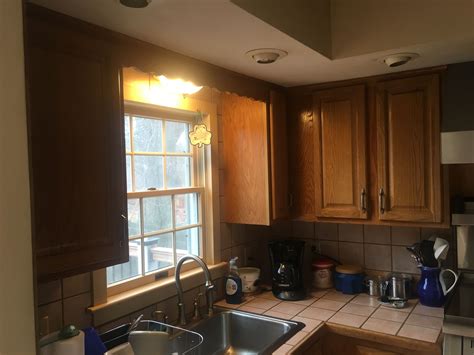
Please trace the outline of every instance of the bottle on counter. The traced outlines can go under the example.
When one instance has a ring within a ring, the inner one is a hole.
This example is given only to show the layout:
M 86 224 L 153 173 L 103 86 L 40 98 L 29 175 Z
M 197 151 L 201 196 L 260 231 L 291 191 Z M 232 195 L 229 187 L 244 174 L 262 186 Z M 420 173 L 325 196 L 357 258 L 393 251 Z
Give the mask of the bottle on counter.
M 228 276 L 226 278 L 226 302 L 229 304 L 240 304 L 242 301 L 242 297 L 243 293 L 242 288 L 242 281 L 239 275 L 238 268 L 236 262 L 238 257 L 230 259 L 229 264 L 230 268 Z

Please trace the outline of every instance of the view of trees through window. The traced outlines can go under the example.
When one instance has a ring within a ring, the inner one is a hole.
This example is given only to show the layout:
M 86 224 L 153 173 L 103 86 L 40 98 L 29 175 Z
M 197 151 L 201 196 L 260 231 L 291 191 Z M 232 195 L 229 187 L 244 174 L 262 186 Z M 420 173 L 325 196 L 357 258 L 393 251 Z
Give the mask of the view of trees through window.
M 200 255 L 202 227 L 201 216 L 201 188 L 194 186 L 194 170 L 195 158 L 188 139 L 191 122 L 181 121 L 127 114 L 125 118 L 126 167 L 128 204 L 129 262 L 107 268 L 107 284 L 110 285 L 130 279 L 142 276 L 174 266 L 179 258 L 188 253 Z

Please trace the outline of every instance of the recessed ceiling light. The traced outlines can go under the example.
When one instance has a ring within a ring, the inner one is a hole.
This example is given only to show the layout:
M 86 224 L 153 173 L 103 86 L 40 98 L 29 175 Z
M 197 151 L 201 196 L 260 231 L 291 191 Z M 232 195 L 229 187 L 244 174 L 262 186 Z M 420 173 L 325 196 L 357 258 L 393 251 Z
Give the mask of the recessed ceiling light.
M 152 0 L 119 0 L 121 4 L 127 7 L 134 8 L 144 8 L 148 6 L 151 1 Z
M 383 57 L 378 60 L 383 63 L 384 63 L 389 67 L 397 67 L 405 64 L 419 57 L 420 55 L 416 53 L 398 53 L 394 54 L 391 54 Z
M 247 52 L 246 55 L 250 57 L 256 62 L 259 64 L 270 64 L 288 55 L 289 54 L 285 51 L 279 49 L 269 48 L 262 48 L 260 49 L 255 49 Z

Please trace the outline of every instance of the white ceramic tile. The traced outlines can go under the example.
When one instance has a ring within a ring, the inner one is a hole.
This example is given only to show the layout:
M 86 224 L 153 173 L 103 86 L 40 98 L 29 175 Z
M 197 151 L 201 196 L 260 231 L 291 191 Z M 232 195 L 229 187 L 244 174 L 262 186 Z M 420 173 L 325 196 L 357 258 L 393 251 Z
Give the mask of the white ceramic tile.
M 404 324 L 400 331 L 399 330 L 398 336 L 400 336 L 423 341 L 434 343 L 437 341 L 440 331 L 438 330 L 408 324 Z
M 444 316 L 444 308 L 440 307 L 429 307 L 419 304 L 414 308 L 413 313 L 418 314 L 430 316 L 443 318 Z
M 434 317 L 428 316 L 412 313 L 408 318 L 406 321 L 406 324 L 414 325 L 424 327 L 440 330 L 442 328 L 443 322 L 443 318 L 438 317 Z
M 271 310 L 293 316 L 297 315 L 299 313 L 307 307 L 305 306 L 291 303 L 287 302 L 282 302 L 273 307 Z
M 246 305 L 249 306 L 262 309 L 267 310 L 277 305 L 280 302 L 272 300 L 263 298 L 255 298 L 255 299 L 247 303 Z
M 413 310 L 416 305 L 418 301 L 419 300 L 414 299 L 413 300 L 409 300 L 406 304 L 404 308 L 395 308 L 389 305 L 383 304 L 381 304 L 380 308 L 383 309 L 387 309 L 402 312 L 409 313 Z
M 78 295 L 82 293 L 89 292 L 91 288 L 91 276 L 90 272 L 85 273 L 62 279 L 63 294 L 63 298 L 71 297 Z
M 391 320 L 378 319 L 374 318 L 370 318 L 363 324 L 362 329 L 368 330 L 387 334 L 394 335 L 396 334 L 402 325 L 402 323 L 390 321 Z
M 351 300 L 350 303 L 367 306 L 373 307 L 377 307 L 381 304 L 380 303 L 377 298 L 377 297 L 370 296 L 365 294 L 360 294 Z
M 272 300 L 276 300 L 279 301 L 279 299 L 275 297 L 271 291 L 267 291 L 260 294 L 256 295 L 257 298 L 264 298 Z
M 358 328 L 367 320 L 367 316 L 361 316 L 347 313 L 339 312 L 332 317 L 328 320 L 328 323 L 335 323 L 344 325 Z
M 403 323 L 406 319 L 408 317 L 408 313 L 402 312 L 398 312 L 398 311 L 385 308 L 378 308 L 370 317 L 374 318 L 393 321 L 396 322 Z
M 292 316 L 287 314 L 271 310 L 269 310 L 264 312 L 264 315 L 266 315 L 270 317 L 273 317 L 285 319 L 291 319 Z
M 313 319 L 301 317 L 302 316 L 296 316 L 292 318 L 292 320 L 304 323 L 305 325 L 305 327 L 303 329 L 304 331 L 311 332 L 318 327 L 324 323 L 320 320 Z
M 310 292 L 310 295 L 315 298 L 320 298 L 322 297 L 329 292 L 331 291 L 329 290 L 325 290 L 317 289 L 319 290 L 314 290 Z
M 329 310 L 336 311 L 340 310 L 345 304 L 344 302 L 341 302 L 322 298 L 313 303 L 311 306 L 314 307 L 325 309 Z
M 308 333 L 304 331 L 300 331 L 297 333 L 285 343 L 292 346 L 298 345 L 297 344 L 299 343 L 308 336 L 309 333 Z
M 342 312 L 347 313 L 364 316 L 369 316 L 377 309 L 374 307 L 367 306 L 356 304 L 350 303 L 346 305 L 339 311 Z
M 304 299 L 305 300 L 293 301 L 292 303 L 301 305 L 308 306 L 314 303 L 318 298 L 310 296 Z
M 214 304 L 216 306 L 224 308 L 232 309 L 236 309 L 242 305 L 240 304 L 228 304 L 225 299 L 220 301 L 219 301 Z
M 318 308 L 310 306 L 298 314 L 298 316 L 306 318 L 314 319 L 324 321 L 326 321 L 335 314 L 335 312 L 330 310 Z
M 346 303 L 353 299 L 356 296 L 354 295 L 350 295 L 344 294 L 340 292 L 336 291 L 330 291 L 323 296 L 322 299 L 327 299 L 340 302 Z
M 246 312 L 254 313 L 259 314 L 261 314 L 266 311 L 263 309 L 253 307 L 246 305 L 244 305 L 240 307 L 237 309 Z

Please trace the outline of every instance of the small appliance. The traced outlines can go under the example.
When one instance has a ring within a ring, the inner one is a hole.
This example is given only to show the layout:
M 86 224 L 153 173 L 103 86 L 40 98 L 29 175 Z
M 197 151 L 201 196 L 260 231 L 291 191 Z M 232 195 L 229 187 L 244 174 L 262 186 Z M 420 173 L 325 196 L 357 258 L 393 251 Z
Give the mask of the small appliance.
M 305 242 L 301 241 L 294 241 L 274 241 L 269 243 L 269 250 L 271 263 L 272 277 L 272 291 L 275 297 L 284 300 L 294 301 L 304 299 L 306 295 L 303 279 L 303 271 L 304 249 Z

